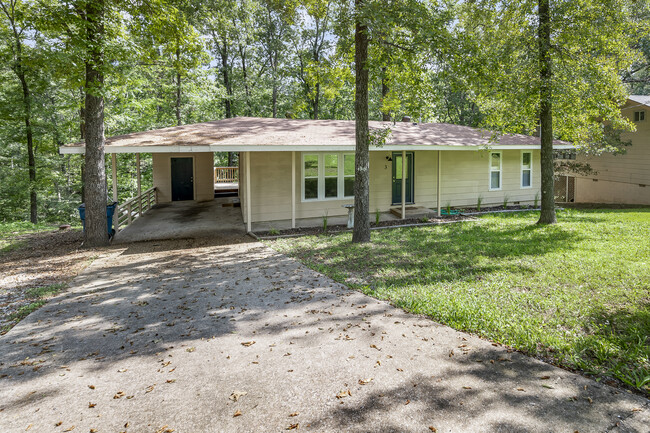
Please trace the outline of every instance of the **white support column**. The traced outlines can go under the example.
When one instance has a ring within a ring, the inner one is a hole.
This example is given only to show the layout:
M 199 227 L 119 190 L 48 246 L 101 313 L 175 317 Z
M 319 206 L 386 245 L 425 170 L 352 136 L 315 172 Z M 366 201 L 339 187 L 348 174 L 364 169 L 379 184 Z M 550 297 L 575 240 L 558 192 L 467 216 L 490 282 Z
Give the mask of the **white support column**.
M 112 181 L 113 201 L 116 202 L 118 201 L 117 173 L 116 156 L 117 154 L 113 153 L 111 154 L 112 174 Z M 115 232 L 119 232 L 119 206 L 118 204 L 114 210 L 113 219 L 113 224 Z
M 137 183 L 137 195 L 139 198 L 141 195 L 141 170 L 140 157 L 140 153 L 136 153 L 136 161 Z M 138 200 L 138 215 L 141 216 L 142 214 L 142 199 L 140 198 Z
M 112 170 L 112 183 L 113 201 L 118 201 L 117 179 L 116 155 L 115 153 L 114 153 L 111 154 Z
M 407 175 L 406 170 L 406 151 L 402 150 L 402 178 L 401 187 L 402 205 L 402 209 L 401 218 L 405 220 L 406 204 L 405 196 L 406 192 L 406 179 Z
M 291 155 L 292 160 L 291 177 L 291 227 L 292 229 L 296 227 L 296 200 L 295 195 L 296 197 L 296 174 L 295 151 L 292 151 L 292 157 Z
M 251 218 L 252 213 L 251 208 L 251 198 L 250 175 L 251 170 L 250 159 L 250 150 L 245 153 L 245 167 L 246 175 L 245 173 L 246 183 L 246 200 L 247 228 L 247 232 L 251 233 L 252 229 Z
M 438 153 L 437 157 L 438 161 L 437 174 L 437 189 L 436 187 L 437 216 L 440 217 L 441 215 L 441 149 L 436 152 Z

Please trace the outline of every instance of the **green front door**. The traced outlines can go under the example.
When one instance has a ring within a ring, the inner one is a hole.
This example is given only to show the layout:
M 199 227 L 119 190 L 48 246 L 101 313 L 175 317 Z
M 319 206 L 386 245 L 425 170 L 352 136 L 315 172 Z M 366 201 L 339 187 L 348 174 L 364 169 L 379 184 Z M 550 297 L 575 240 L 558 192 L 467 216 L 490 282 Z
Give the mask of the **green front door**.
M 402 182 L 405 181 L 405 202 L 408 204 L 414 204 L 414 185 L 413 152 L 406 152 L 406 165 L 405 176 L 403 176 L 402 169 L 402 152 L 394 152 L 392 155 L 392 204 L 397 205 L 402 203 Z

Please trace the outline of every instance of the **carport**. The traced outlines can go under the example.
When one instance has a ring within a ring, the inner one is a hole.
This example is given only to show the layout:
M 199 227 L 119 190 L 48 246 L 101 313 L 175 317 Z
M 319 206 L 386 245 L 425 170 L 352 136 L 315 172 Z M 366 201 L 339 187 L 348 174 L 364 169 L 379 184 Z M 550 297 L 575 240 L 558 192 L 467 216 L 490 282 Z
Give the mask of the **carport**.
M 237 205 L 237 199 L 231 198 L 217 198 L 210 201 L 201 202 L 189 201 L 178 201 L 157 204 L 139 218 L 116 235 L 114 243 L 121 244 L 125 243 L 156 240 L 210 238 L 230 238 L 244 236 L 246 232 L 240 209 Z

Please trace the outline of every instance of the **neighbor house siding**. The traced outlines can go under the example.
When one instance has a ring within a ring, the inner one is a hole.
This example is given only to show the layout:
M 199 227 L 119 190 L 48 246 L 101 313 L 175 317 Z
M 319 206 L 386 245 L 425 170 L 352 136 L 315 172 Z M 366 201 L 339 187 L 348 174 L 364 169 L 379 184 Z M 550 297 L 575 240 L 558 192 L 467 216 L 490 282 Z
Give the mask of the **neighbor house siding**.
M 483 205 L 502 204 L 506 195 L 510 202 L 532 203 L 540 188 L 539 165 L 539 151 L 533 151 L 533 167 L 532 188 L 521 189 L 521 150 L 502 150 L 502 190 L 489 192 L 489 152 L 470 150 L 465 151 L 442 151 L 441 206 L 475 206 L 479 194 L 483 196 Z M 286 220 L 291 219 L 291 152 L 251 152 L 251 222 Z M 388 211 L 392 206 L 392 163 L 385 158 L 393 153 L 386 151 L 371 151 L 370 156 L 370 211 Z M 414 151 L 415 174 L 415 205 L 436 208 L 437 168 L 438 151 Z M 302 201 L 302 153 L 296 152 L 295 176 L 296 180 L 296 218 L 302 218 L 344 215 L 348 212 L 341 205 L 354 203 L 353 198 L 322 201 Z M 241 187 L 243 215 L 246 220 L 245 202 L 245 182 Z M 243 166 L 242 174 L 248 168 Z
M 214 199 L 214 154 L 211 152 L 203 153 L 156 153 L 152 154 L 153 160 L 153 184 L 157 189 L 158 202 L 164 203 L 171 202 L 172 197 L 171 190 L 171 158 L 178 158 L 189 157 L 193 158 L 194 184 L 194 197 L 195 201 L 208 201 Z
M 622 134 L 621 139 L 625 141 L 631 141 L 632 145 L 626 148 L 626 153 L 621 155 L 603 154 L 599 156 L 578 156 L 577 161 L 589 164 L 596 173 L 588 176 L 576 175 L 575 201 L 586 203 L 614 203 L 637 204 L 650 204 L 650 109 L 633 102 L 627 104 L 623 109 L 624 115 L 633 121 L 634 111 L 646 110 L 645 121 L 635 122 L 637 131 Z

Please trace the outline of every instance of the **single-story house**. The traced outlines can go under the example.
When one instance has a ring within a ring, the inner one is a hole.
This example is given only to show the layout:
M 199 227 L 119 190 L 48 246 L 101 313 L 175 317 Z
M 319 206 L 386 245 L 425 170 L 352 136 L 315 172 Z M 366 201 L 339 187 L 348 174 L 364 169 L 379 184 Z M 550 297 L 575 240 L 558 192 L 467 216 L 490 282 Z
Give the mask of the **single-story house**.
M 573 159 L 577 162 L 589 164 L 594 172 L 588 175 L 574 174 L 560 176 L 556 184 L 556 195 L 563 201 L 581 203 L 613 203 L 650 205 L 650 96 L 631 95 L 622 108 L 622 114 L 636 125 L 636 131 L 623 133 L 620 138 L 624 141 L 630 141 L 633 145 L 626 147 L 626 153 L 616 155 L 608 153 L 597 156 L 576 155 L 572 152 L 563 153 L 559 152 L 559 159 Z
M 343 215 L 348 211 L 341 206 L 353 203 L 355 132 L 355 122 L 346 120 L 306 120 L 239 117 L 229 119 L 128 134 L 107 139 L 105 149 L 108 154 L 125 153 L 151 153 L 153 157 L 153 181 L 159 203 L 180 200 L 206 201 L 214 198 L 213 152 L 240 152 L 239 189 L 243 218 L 249 230 L 252 222 L 291 220 L 294 227 L 296 218 L 302 218 Z M 438 123 L 390 122 L 370 121 L 371 130 L 390 128 L 390 135 L 384 144 L 370 148 L 370 210 L 384 212 L 409 205 L 438 209 L 449 206 L 475 206 L 480 196 L 484 205 L 502 204 L 505 198 L 510 203 L 532 203 L 540 193 L 540 138 L 516 134 L 493 137 L 490 132 L 470 127 Z M 84 153 L 83 142 L 61 147 L 61 153 Z M 571 149 L 571 144 L 557 141 L 556 149 Z

